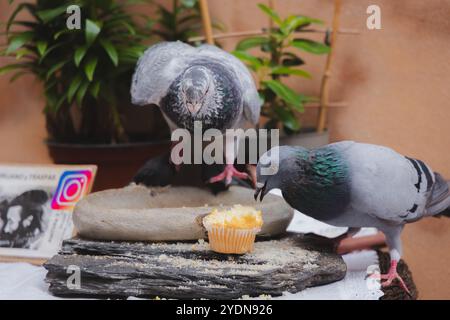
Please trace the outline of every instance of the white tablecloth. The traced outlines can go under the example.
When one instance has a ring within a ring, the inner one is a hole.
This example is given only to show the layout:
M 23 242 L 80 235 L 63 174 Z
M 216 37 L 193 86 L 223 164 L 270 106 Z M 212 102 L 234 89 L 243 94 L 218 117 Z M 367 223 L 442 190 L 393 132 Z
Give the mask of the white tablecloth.
M 343 280 L 327 285 L 307 289 L 301 292 L 293 294 L 286 293 L 281 297 L 275 299 L 377 299 L 383 295 L 378 284 L 370 280 L 365 280 L 366 271 L 369 266 L 378 266 L 378 258 L 376 252 L 371 250 L 367 250 L 348 254 L 343 256 L 348 268 L 346 276 Z M 25 263 L 0 263 L 0 299 L 57 299 L 48 293 L 48 286 L 44 281 L 46 270 L 42 267 L 35 266 Z M 334 237 L 346 231 L 346 228 L 336 228 L 316 221 L 302 214 L 296 212 L 295 216 L 288 230 L 298 232 L 306 233 L 311 232 L 328 237 Z M 364 230 L 365 234 L 375 232 L 372 230 Z

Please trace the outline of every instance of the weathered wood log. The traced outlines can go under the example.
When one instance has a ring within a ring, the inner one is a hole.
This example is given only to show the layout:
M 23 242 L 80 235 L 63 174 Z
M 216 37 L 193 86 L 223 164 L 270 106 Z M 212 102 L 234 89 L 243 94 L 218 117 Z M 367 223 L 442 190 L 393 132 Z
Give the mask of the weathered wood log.
M 252 296 L 268 295 L 277 296 L 286 291 L 297 292 L 305 288 L 325 284 L 342 279 L 346 272 L 346 266 L 341 257 L 331 252 L 325 252 L 316 248 L 303 236 L 290 234 L 280 239 L 257 242 L 253 253 L 242 255 L 225 255 L 211 252 L 207 242 L 185 243 L 143 243 L 91 241 L 75 239 L 65 241 L 60 254 L 52 258 L 44 265 L 48 272 L 46 280 L 50 285 L 49 289 L 52 294 L 59 296 L 68 296 L 124 298 L 131 296 L 152 298 L 158 296 L 162 298 L 191 299 L 228 299 L 239 298 L 245 295 Z M 66 269 L 70 266 L 78 266 L 81 272 L 81 283 L 79 289 L 69 289 L 67 285 L 68 274 Z

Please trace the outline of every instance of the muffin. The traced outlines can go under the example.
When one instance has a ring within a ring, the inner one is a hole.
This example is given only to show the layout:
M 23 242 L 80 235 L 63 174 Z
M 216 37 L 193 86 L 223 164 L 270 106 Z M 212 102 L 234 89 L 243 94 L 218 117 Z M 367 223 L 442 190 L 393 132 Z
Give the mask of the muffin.
M 216 252 L 230 254 L 242 254 L 252 252 L 256 234 L 260 231 L 263 224 L 262 215 L 261 211 L 255 209 L 255 208 L 246 206 L 236 205 L 229 209 L 221 210 L 215 209 L 207 216 L 203 219 L 203 223 L 208 233 L 209 243 L 212 250 Z

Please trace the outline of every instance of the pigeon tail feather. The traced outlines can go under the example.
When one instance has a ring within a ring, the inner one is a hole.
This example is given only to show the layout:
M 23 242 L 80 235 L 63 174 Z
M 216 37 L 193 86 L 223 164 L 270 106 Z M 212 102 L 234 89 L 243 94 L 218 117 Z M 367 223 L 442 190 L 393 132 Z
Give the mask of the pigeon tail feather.
M 430 200 L 427 206 L 428 215 L 431 215 L 436 217 L 445 216 L 450 217 L 450 181 L 446 181 L 440 174 L 435 172 L 434 174 L 436 180 L 434 184 Z
M 445 216 L 449 218 L 450 218 L 450 208 L 447 208 L 445 211 L 441 212 L 439 216 Z

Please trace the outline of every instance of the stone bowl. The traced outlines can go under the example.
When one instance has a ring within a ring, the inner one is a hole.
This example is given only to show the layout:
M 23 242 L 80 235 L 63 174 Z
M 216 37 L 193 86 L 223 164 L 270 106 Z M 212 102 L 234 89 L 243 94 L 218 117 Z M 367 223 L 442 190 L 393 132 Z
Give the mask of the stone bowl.
M 126 241 L 169 241 L 196 240 L 206 238 L 206 232 L 201 220 L 216 207 L 229 207 L 235 204 L 250 205 L 262 211 L 264 224 L 258 236 L 267 237 L 273 237 L 285 233 L 288 226 L 294 215 L 294 211 L 281 197 L 269 194 L 265 197 L 263 202 L 256 202 L 253 197 L 254 190 L 236 186 L 230 187 L 229 191 L 220 193 L 216 196 L 212 195 L 210 191 L 193 187 L 174 186 L 159 188 L 148 188 L 136 185 L 132 185 L 124 188 L 108 190 L 90 194 L 78 203 L 73 214 L 73 220 L 78 236 L 86 239 Z

